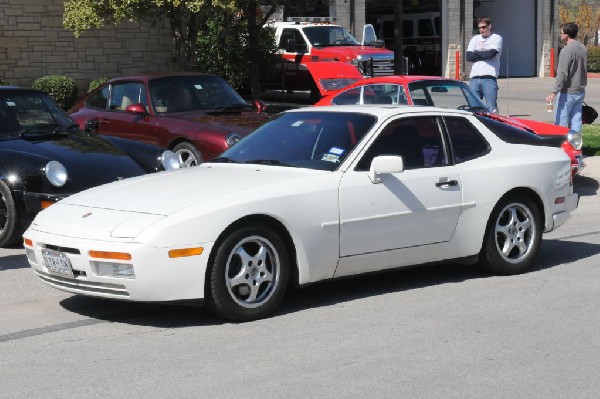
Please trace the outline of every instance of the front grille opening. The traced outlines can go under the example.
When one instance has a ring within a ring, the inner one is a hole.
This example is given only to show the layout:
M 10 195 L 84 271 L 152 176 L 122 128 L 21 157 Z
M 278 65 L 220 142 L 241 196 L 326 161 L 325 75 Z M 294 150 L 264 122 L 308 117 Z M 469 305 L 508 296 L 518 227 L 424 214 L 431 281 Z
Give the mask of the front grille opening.
M 48 249 L 60 252 L 74 254 L 76 255 L 80 255 L 80 251 L 78 249 L 59 246 L 47 244 L 46 243 L 45 248 Z

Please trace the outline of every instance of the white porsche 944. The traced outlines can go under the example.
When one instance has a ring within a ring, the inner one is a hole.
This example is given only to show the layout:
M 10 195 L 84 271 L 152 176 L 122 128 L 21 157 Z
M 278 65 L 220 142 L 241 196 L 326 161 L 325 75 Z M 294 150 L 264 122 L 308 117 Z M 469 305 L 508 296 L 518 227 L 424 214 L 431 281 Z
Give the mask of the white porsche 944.
M 385 106 L 339 106 L 300 109 L 282 113 L 210 162 L 195 167 L 132 178 L 90 189 L 65 199 L 39 213 L 23 237 L 28 260 L 38 277 L 53 287 L 77 294 L 132 301 L 164 301 L 199 300 L 217 315 L 237 322 L 263 318 L 275 310 L 289 285 L 300 286 L 323 280 L 411 265 L 458 259 L 479 264 L 494 274 L 516 274 L 532 269 L 543 235 L 564 223 L 578 204 L 578 195 L 573 192 L 569 159 L 560 147 L 563 138 L 548 140 L 504 124 L 462 111 L 432 108 Z

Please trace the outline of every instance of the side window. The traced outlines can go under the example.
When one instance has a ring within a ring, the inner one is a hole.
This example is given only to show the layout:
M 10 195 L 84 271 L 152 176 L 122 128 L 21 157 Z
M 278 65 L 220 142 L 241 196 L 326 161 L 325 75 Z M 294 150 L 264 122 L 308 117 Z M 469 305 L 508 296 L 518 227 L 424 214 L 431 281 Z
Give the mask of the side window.
M 297 49 L 303 47 L 306 49 L 306 45 L 305 41 L 298 29 L 283 29 L 280 39 L 279 44 L 279 48 L 284 50 L 292 45 Z
M 413 33 L 413 21 L 411 20 L 405 20 L 402 22 L 403 34 L 404 38 L 410 38 L 414 36 Z
M 419 19 L 418 22 L 418 36 L 423 37 L 427 37 L 434 36 L 434 30 L 432 22 L 430 19 Z
M 387 125 L 367 150 L 355 168 L 358 171 L 367 171 L 370 167 L 373 158 L 380 155 L 397 155 L 403 157 L 405 169 L 414 169 L 428 167 L 444 166 L 449 163 L 437 117 L 420 117 L 418 118 L 405 118 L 394 121 Z
M 455 163 L 460 163 L 477 158 L 486 154 L 490 151 L 489 145 L 485 139 L 473 125 L 469 121 L 464 118 L 458 117 L 445 117 L 444 120 L 448 133 Z
M 361 87 L 357 87 L 352 89 L 351 89 L 339 94 L 332 100 L 332 104 L 337 105 L 346 105 L 359 104 L 360 100 L 361 91 Z
M 111 95 L 109 108 L 112 110 L 119 110 L 123 111 L 130 105 L 141 102 L 143 105 L 147 106 L 146 93 L 142 83 L 125 83 L 121 84 L 113 85 Z
M 107 105 L 108 98 L 109 92 L 109 86 L 106 86 L 90 96 L 87 100 L 85 104 L 89 107 L 93 108 L 106 109 Z
M 396 105 L 401 104 L 407 104 L 407 101 L 403 86 L 394 84 L 374 84 L 365 86 L 364 104 L 370 103 L 371 104 L 392 104 Z M 366 91 L 367 87 L 372 90 L 373 96 L 369 98 Z

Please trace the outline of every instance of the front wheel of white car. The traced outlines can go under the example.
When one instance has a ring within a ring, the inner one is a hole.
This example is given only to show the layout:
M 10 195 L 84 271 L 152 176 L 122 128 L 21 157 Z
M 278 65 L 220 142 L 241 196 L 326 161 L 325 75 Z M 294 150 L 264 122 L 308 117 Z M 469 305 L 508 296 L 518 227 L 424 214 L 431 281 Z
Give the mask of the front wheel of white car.
M 528 198 L 519 198 L 515 196 L 504 199 L 498 203 L 492 214 L 490 221 L 488 225 L 480 259 L 482 266 L 491 272 L 503 275 L 518 274 L 528 271 L 532 266 L 541 244 L 542 234 L 542 225 L 541 214 L 537 205 Z
M 290 270 L 288 251 L 284 242 L 272 229 L 267 227 L 241 227 L 234 231 L 220 243 L 207 276 L 207 304 L 210 310 L 220 316 L 233 321 L 247 321 L 259 319 L 267 316 L 274 311 L 283 298 L 289 280 Z

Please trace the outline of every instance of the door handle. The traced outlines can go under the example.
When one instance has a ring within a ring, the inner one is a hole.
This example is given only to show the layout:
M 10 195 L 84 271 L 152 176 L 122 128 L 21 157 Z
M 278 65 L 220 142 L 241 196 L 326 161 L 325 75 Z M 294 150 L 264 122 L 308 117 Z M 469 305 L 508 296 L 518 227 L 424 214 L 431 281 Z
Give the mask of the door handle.
M 457 180 L 449 180 L 447 181 L 442 181 L 435 183 L 435 186 L 438 187 L 450 187 L 459 185 Z

